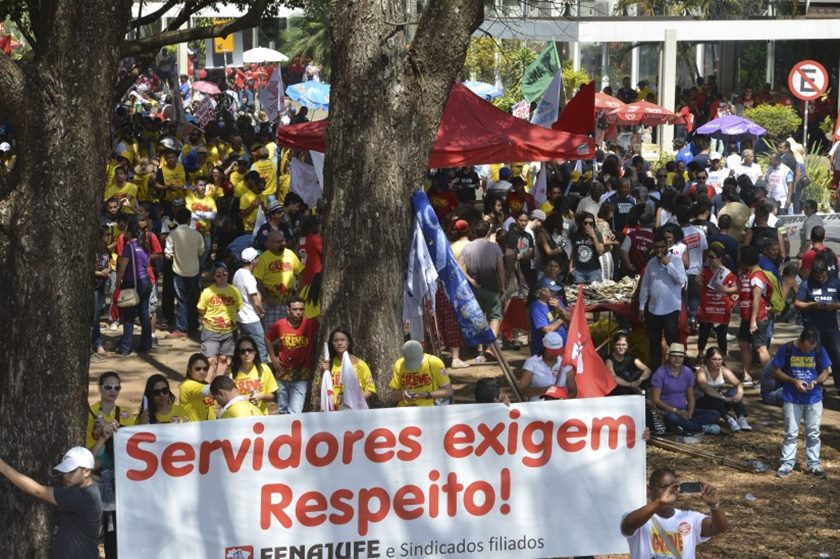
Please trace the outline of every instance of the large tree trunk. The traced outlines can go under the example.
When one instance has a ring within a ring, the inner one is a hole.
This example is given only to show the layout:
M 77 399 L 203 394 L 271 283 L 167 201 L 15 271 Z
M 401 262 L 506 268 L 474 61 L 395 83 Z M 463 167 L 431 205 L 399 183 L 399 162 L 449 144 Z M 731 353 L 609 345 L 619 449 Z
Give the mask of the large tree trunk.
M 55 0 L 40 3 L 40 11 L 30 15 L 38 43 L 31 61 L 17 66 L 0 53 L 0 77 L 2 110 L 12 121 L 16 131 L 18 160 L 14 175 L 0 187 L 0 307 L 3 325 L 0 329 L 0 454 L 14 467 L 43 483 L 52 483 L 51 469 L 69 447 L 84 444 L 92 303 L 93 243 L 102 195 L 118 49 L 128 22 L 131 1 Z M 0 481 L 0 556 L 20 558 L 48 557 L 52 534 L 52 508 L 27 496 L 4 481 Z
M 332 73 L 329 132 L 326 143 L 325 181 L 327 206 L 324 219 L 324 266 L 322 308 L 324 333 L 341 324 L 349 329 L 354 339 L 354 353 L 368 362 L 382 392 L 390 379 L 391 365 L 398 356 L 403 342 L 402 293 L 412 222 L 410 194 L 421 186 L 430 152 L 449 92 L 464 60 L 470 36 L 484 18 L 482 0 L 429 0 L 419 20 L 413 41 L 409 42 L 407 31 L 409 27 L 404 0 L 331 1 Z

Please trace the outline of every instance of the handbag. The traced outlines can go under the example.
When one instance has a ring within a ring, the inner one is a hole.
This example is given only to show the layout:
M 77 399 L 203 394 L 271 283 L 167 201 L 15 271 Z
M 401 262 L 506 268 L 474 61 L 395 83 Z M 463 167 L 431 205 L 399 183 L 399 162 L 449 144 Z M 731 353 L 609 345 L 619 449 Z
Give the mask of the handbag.
M 117 301 L 117 307 L 124 308 L 138 306 L 140 303 L 140 297 L 136 287 L 138 282 L 134 248 L 129 245 L 131 249 L 131 254 L 134 282 L 134 288 L 120 289 Z

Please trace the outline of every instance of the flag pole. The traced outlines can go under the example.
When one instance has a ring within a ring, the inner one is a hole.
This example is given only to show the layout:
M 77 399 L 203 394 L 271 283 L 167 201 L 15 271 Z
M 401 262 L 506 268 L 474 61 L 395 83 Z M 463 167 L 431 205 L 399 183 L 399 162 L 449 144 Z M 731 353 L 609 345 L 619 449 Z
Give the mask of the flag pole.
M 498 339 L 494 339 L 490 346 L 498 362 L 508 384 L 515 396 L 518 402 L 524 402 L 525 400 L 511 368 L 509 364 L 503 355 L 499 344 Z

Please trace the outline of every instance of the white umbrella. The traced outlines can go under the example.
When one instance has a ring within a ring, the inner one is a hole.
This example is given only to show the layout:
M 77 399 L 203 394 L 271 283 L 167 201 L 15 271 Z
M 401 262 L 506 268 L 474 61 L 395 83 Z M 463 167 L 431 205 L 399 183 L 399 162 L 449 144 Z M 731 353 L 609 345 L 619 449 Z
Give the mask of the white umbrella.
M 263 47 L 257 47 L 244 52 L 243 55 L 243 63 L 248 64 L 256 63 L 279 62 L 284 62 L 288 60 L 288 57 L 284 54 L 275 50 Z

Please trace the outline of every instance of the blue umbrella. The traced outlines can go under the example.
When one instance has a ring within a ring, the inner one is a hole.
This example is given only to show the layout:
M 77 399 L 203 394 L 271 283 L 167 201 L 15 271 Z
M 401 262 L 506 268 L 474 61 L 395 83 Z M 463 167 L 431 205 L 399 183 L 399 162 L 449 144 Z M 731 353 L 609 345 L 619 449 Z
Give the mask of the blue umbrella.
M 302 105 L 314 110 L 315 109 L 328 110 L 329 104 L 330 87 L 328 84 L 312 81 L 307 81 L 292 85 L 286 87 L 286 95 Z
M 462 83 L 474 93 L 487 100 L 490 100 L 501 96 L 504 93 L 494 85 L 483 82 L 473 81 L 466 81 Z
M 767 133 L 766 129 L 747 119 L 736 115 L 727 115 L 708 122 L 696 130 L 696 134 L 707 135 L 717 139 L 732 141 L 740 141 L 754 139 Z

